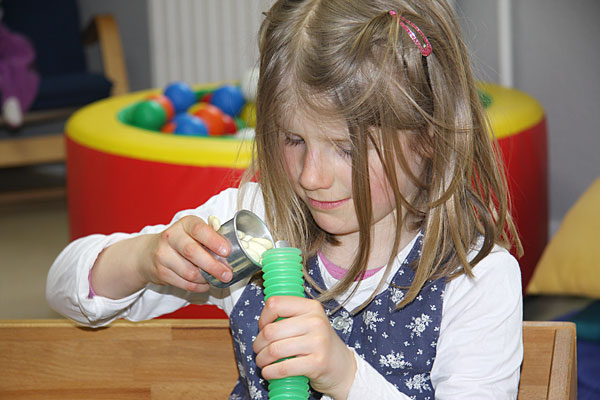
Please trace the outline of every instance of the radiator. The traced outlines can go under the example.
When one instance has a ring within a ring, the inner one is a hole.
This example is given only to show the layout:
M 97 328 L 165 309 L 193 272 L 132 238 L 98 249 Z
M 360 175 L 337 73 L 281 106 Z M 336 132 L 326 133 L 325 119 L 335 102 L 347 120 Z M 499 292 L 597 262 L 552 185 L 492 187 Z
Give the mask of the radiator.
M 262 13 L 268 9 L 273 0 L 149 0 L 149 22 L 152 81 L 154 87 L 163 87 L 173 81 L 181 80 L 191 84 L 229 80 L 239 80 L 248 69 L 256 65 L 258 60 L 257 33 L 263 17 Z

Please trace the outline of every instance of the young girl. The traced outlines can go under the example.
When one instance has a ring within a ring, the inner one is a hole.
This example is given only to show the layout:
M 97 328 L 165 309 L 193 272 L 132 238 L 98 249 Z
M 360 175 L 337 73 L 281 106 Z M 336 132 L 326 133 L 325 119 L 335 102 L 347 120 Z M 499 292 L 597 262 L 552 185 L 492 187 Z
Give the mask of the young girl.
M 213 303 L 228 312 L 240 376 L 231 398 L 267 398 L 267 380 L 296 375 L 308 376 L 315 399 L 323 394 L 336 399 L 476 398 L 481 399 L 516 398 L 522 354 L 520 266 L 507 250 L 518 239 L 508 210 L 506 186 L 456 22 L 448 5 L 443 0 L 280 0 L 268 11 L 260 32 L 260 77 L 258 87 L 255 163 L 239 189 L 228 189 L 196 209 L 179 212 L 168 226 L 150 226 L 135 234 L 94 235 L 74 241 L 59 255 L 49 274 L 47 291 L 50 304 L 58 311 L 81 323 L 98 327 L 119 318 L 138 320 L 153 318 L 192 303 Z M 276 239 L 284 239 L 303 251 L 307 298 L 274 297 L 265 303 L 260 277 L 248 278 L 224 289 L 210 288 L 199 271 L 203 270 L 227 283 L 232 274 L 205 249 L 226 256 L 229 244 L 205 222 L 211 214 L 228 221 L 238 209 L 249 209 L 264 219 Z

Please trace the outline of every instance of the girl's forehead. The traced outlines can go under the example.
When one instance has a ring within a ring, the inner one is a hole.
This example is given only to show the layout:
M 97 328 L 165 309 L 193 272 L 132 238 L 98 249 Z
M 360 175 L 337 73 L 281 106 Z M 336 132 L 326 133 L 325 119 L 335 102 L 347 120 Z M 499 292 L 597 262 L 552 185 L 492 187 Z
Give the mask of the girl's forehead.
M 281 127 L 289 133 L 301 135 L 314 135 L 318 134 L 335 139 L 348 139 L 348 127 L 346 121 L 340 116 L 336 116 L 329 113 L 322 113 L 312 110 L 307 110 L 303 108 L 289 109 L 287 115 L 281 119 Z

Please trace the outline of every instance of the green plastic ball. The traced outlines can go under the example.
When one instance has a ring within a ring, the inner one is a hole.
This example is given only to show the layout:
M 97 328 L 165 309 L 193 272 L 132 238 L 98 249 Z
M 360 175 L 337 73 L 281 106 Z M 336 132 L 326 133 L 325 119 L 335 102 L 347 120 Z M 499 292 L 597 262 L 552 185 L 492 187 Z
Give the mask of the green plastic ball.
M 158 131 L 166 122 L 167 117 L 164 109 L 158 102 L 151 100 L 147 100 L 138 103 L 134 108 L 131 117 L 131 123 L 135 126 L 140 128 Z

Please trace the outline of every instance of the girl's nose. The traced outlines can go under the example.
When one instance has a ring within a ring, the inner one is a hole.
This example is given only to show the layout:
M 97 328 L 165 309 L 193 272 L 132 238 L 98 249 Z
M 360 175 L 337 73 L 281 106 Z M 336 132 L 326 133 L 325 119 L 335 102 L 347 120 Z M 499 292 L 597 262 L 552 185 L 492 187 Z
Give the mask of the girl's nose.
M 307 151 L 304 155 L 302 168 L 299 180 L 300 185 L 307 190 L 315 190 L 328 188 L 333 184 L 334 168 L 333 163 L 327 161 L 327 156 L 319 151 Z

